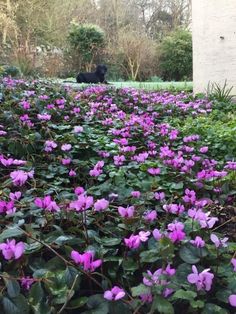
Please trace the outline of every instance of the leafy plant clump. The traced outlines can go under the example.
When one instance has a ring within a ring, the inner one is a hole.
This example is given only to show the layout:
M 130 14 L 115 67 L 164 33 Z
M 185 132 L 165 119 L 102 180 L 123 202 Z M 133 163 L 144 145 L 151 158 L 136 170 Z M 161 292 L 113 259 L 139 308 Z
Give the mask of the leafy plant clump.
M 188 93 L 146 92 L 130 88 L 117 89 L 103 86 L 90 86 L 78 91 L 45 82 L 17 80 L 5 78 L 1 80 L 2 99 L 0 115 L 0 166 L 1 170 L 0 211 L 1 299 L 2 313 L 98 313 L 141 313 L 204 313 L 234 313 L 236 304 L 236 278 L 235 233 L 227 227 L 235 221 L 236 160 L 214 159 L 211 154 L 211 147 L 201 135 L 181 130 L 171 125 L 171 119 L 205 118 L 215 111 L 214 103 L 206 99 L 195 99 Z M 227 216 L 226 221 L 218 212 L 219 207 Z

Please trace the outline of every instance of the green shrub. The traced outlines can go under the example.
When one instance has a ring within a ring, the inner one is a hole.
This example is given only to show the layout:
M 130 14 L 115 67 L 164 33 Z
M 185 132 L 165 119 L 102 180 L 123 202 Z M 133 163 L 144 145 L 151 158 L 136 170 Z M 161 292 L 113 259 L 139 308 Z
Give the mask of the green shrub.
M 229 112 L 227 113 L 221 112 L 217 110 L 207 116 L 189 117 L 186 119 L 172 119 L 172 124 L 181 129 L 184 135 L 199 134 L 204 141 L 204 144 L 210 147 L 211 156 L 219 160 L 223 160 L 233 158 L 235 158 L 236 154 L 236 139 L 235 135 L 236 129 L 236 115 Z
M 18 67 L 14 66 L 4 66 L 3 69 L 4 69 L 3 74 L 3 76 L 7 76 L 16 77 L 20 75 L 21 73 L 20 69 Z
M 70 30 L 69 35 L 69 42 L 72 48 L 76 48 L 77 52 L 78 52 L 80 57 L 85 65 L 87 69 L 89 69 L 97 56 L 99 55 L 101 51 L 104 46 L 105 40 L 105 35 L 102 29 L 95 25 L 89 24 L 81 24 L 73 23 Z
M 165 38 L 161 44 L 160 49 L 161 52 L 160 57 L 160 68 L 161 74 L 164 80 L 173 80 L 178 81 L 182 80 L 191 79 L 192 75 L 192 40 L 191 33 L 185 30 L 179 30 L 174 32 L 169 36 Z
M 214 83 L 210 83 L 208 84 L 207 93 L 208 98 L 212 100 L 216 100 L 220 102 L 227 103 L 231 101 L 235 96 L 236 95 L 232 95 L 231 91 L 232 93 L 233 86 L 228 87 L 227 85 L 227 81 L 226 79 L 223 86 L 215 82 Z

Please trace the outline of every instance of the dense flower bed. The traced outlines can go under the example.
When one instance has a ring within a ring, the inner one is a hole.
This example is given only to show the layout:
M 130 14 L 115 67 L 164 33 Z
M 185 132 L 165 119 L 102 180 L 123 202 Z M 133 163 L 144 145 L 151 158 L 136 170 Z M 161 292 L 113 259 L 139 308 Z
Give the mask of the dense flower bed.
M 5 78 L 1 83 L 3 94 L 0 110 L 0 162 L 1 176 L 0 207 L 1 301 L 5 313 L 137 313 L 234 313 L 236 305 L 236 247 L 233 236 L 225 234 L 213 208 L 218 205 L 225 206 L 235 203 L 235 193 L 232 189 L 236 175 L 236 164 L 234 160 L 217 161 L 211 157 L 211 149 L 197 133 L 183 136 L 181 130 L 171 127 L 170 118 L 207 115 L 214 109 L 214 104 L 204 99 L 194 99 L 192 95 L 184 93 L 173 95 L 169 93 L 145 92 L 132 89 L 116 89 L 100 86 L 92 86 L 80 91 L 76 91 L 37 81 L 29 82 Z M 230 192 L 225 192 L 226 185 Z

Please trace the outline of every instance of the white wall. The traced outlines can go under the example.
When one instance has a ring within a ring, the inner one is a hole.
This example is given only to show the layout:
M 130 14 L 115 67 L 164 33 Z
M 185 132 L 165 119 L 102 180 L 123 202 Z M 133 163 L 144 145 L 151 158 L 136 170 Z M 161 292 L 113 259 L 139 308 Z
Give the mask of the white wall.
M 216 82 L 223 85 L 226 78 L 229 87 L 234 86 L 232 93 L 236 95 L 236 0 L 192 0 L 192 11 L 193 51 L 193 70 L 194 92 L 202 92 L 206 91 L 209 82 Z

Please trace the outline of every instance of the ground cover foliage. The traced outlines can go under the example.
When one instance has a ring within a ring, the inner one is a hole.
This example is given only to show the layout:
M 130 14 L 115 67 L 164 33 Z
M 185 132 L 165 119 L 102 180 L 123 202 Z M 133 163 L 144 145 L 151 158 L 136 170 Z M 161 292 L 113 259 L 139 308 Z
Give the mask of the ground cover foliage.
M 0 249 L 1 305 L 3 313 L 113 313 L 234 313 L 236 304 L 236 286 L 235 275 L 236 267 L 234 233 L 227 226 L 234 221 L 236 163 L 233 159 L 235 150 L 234 136 L 229 132 L 227 139 L 232 147 L 219 147 L 222 140 L 221 134 L 213 135 L 215 117 L 218 111 L 223 132 L 223 122 L 231 130 L 230 124 L 235 120 L 233 103 L 225 105 L 225 111 L 220 109 L 220 105 L 206 99 L 197 99 L 188 93 L 150 92 L 127 88 L 116 89 L 111 87 L 93 86 L 78 91 L 38 81 L 28 81 L 5 78 L 1 80 L 0 135 L 0 187 Z M 228 219 L 219 219 L 216 210 L 219 206 Z M 196 122 L 199 118 L 201 129 Z

